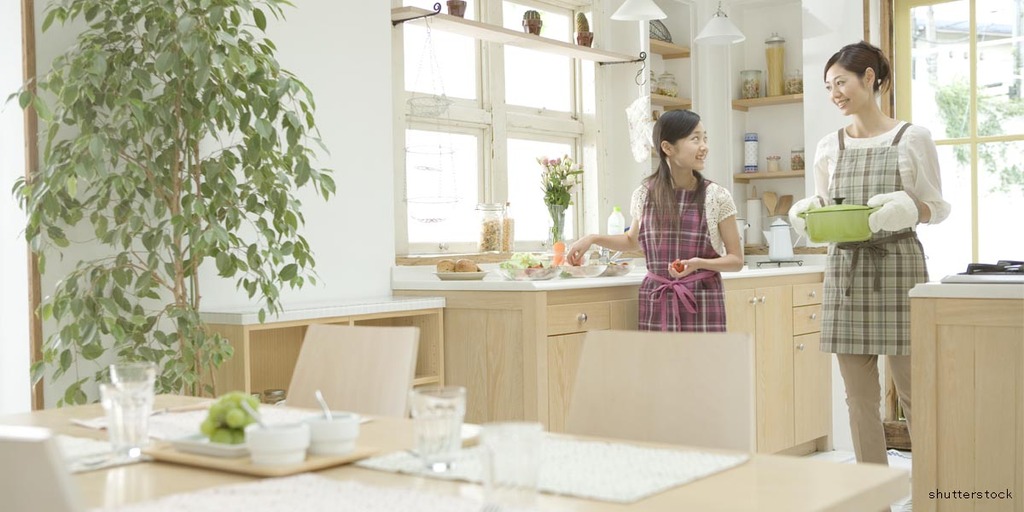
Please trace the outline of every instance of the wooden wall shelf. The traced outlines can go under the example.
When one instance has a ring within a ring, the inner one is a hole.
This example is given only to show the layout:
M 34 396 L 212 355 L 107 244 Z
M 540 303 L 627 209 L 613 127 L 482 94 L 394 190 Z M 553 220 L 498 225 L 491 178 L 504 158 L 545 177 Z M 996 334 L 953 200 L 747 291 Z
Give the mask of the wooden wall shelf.
M 666 110 L 674 110 L 687 109 L 692 106 L 692 99 L 688 98 L 682 98 L 656 94 L 651 94 L 651 105 L 663 107 Z
M 525 33 L 486 23 L 440 13 L 427 18 L 432 27 L 447 32 L 462 35 L 485 41 L 493 42 L 596 62 L 621 62 L 634 60 L 638 57 L 583 46 Z M 415 7 L 392 8 L 391 17 L 393 22 L 431 14 L 433 11 Z
M 650 41 L 650 49 L 652 53 L 661 55 L 663 59 L 671 59 L 686 58 L 690 57 L 690 48 L 652 38 Z
M 747 183 L 752 180 L 769 179 L 798 178 L 803 178 L 806 172 L 801 170 L 799 171 L 780 171 L 776 172 L 740 173 L 734 174 L 733 177 L 734 182 L 743 183 Z
M 785 95 L 759 98 L 732 100 L 732 109 L 746 112 L 750 108 L 784 104 L 801 103 L 803 99 L 803 93 L 799 94 Z

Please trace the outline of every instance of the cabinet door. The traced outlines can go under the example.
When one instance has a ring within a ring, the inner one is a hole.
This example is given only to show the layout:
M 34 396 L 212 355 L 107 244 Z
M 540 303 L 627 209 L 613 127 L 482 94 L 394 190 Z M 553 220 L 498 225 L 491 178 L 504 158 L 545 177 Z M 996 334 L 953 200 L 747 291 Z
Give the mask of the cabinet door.
M 756 335 L 756 309 L 755 290 L 751 289 L 725 291 L 726 324 L 727 332 L 732 332 L 747 333 L 752 335 Z
M 585 333 L 576 333 L 548 337 L 547 363 L 548 371 L 548 422 L 547 429 L 551 432 L 563 432 L 578 368 Z
M 615 301 L 610 303 L 610 329 L 615 330 L 637 330 L 638 324 L 638 299 L 629 300 Z
M 831 354 L 819 351 L 820 333 L 813 333 L 794 337 L 794 394 L 795 408 L 794 423 L 795 440 L 797 444 L 812 440 L 829 434 L 831 425 Z
M 762 453 L 772 453 L 792 447 L 794 443 L 794 413 L 792 309 L 792 286 L 777 286 L 756 289 L 756 354 L 757 452 Z

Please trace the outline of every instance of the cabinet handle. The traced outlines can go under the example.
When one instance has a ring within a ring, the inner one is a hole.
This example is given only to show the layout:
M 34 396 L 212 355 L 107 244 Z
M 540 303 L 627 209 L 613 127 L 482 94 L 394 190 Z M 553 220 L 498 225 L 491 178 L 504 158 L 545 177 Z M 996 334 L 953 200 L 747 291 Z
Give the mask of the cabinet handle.
M 810 319 L 813 320 L 815 320 L 817 316 L 817 314 L 815 313 L 811 313 L 810 315 Z
M 750 304 L 755 305 L 757 304 L 758 300 L 756 297 L 752 297 L 749 301 Z
M 760 302 L 761 304 L 765 304 L 766 302 L 766 296 L 761 296 L 760 298 Z
M 581 312 L 577 317 L 578 323 L 582 324 L 587 322 L 588 318 L 587 314 L 585 312 Z
M 803 351 L 805 346 L 803 343 L 801 343 L 796 346 L 797 350 Z
M 813 290 L 808 293 L 808 297 L 811 298 L 815 298 L 816 296 L 816 290 Z

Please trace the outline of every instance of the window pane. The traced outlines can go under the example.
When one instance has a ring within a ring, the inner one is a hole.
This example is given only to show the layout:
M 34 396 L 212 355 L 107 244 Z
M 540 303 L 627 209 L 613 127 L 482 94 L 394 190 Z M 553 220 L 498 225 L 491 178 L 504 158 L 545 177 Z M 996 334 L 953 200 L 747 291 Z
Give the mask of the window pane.
M 505 68 L 506 103 L 563 112 L 572 111 L 572 80 L 573 70 L 571 58 L 510 46 L 504 46 Z M 539 11 L 543 23 L 540 37 L 571 42 L 572 30 L 570 11 L 557 12 L 535 9 Z M 522 25 L 523 13 L 531 7 L 503 1 L 503 13 L 504 27 L 513 30 L 523 30 Z
M 968 24 L 963 21 L 969 19 L 969 1 L 961 0 L 932 6 L 924 6 L 911 9 L 913 36 L 911 55 L 912 118 L 915 124 L 927 126 L 936 140 L 969 136 L 969 87 L 970 65 Z
M 942 223 L 935 225 L 920 225 L 917 231 L 924 247 L 930 280 L 937 280 L 947 275 L 963 272 L 972 258 L 971 215 L 970 145 L 955 146 L 942 145 L 937 148 L 941 171 L 942 188 L 943 198 L 952 205 L 950 214 Z
M 978 215 L 979 261 L 994 263 L 1000 259 L 1015 260 L 1024 260 L 1024 238 L 1021 234 L 1020 225 L 1024 202 L 1024 142 L 1018 142 L 979 144 L 978 171 L 978 184 L 979 208 Z
M 475 216 L 474 211 L 477 201 L 479 157 L 479 137 L 474 135 L 410 129 L 406 131 L 406 197 L 408 212 L 408 243 L 467 242 L 476 240 Z
M 450 97 L 477 99 L 477 45 L 473 38 L 437 30 L 428 31 L 423 25 L 431 22 L 427 21 L 403 22 L 404 38 L 404 69 L 406 90 L 431 94 L 445 94 Z M 469 0 L 466 8 L 465 19 L 475 19 L 475 1 Z M 406 0 L 405 4 L 422 7 L 424 3 Z
M 1014 43 L 1012 23 L 1021 16 L 1022 0 L 982 0 L 977 2 L 977 49 L 978 53 L 977 72 L 978 124 L 980 136 L 1024 133 L 1024 103 L 1021 99 L 1022 61 L 1024 55 L 1014 56 L 1015 46 L 1020 52 L 1021 44 L 1019 36 Z
M 553 158 L 568 154 L 573 155 L 573 149 L 571 143 L 515 139 L 509 138 L 508 143 L 508 194 L 516 224 L 515 235 L 517 241 L 542 241 L 547 239 L 551 220 L 543 201 L 541 177 L 543 169 L 536 159 L 541 156 Z M 574 231 L 574 206 L 571 206 L 566 215 L 565 238 L 572 240 Z

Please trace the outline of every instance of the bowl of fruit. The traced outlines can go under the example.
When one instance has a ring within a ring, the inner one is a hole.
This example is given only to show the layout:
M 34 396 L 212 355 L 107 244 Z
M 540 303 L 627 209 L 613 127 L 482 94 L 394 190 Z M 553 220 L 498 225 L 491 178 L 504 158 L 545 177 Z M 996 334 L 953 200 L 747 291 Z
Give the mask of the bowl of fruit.
M 500 264 L 498 270 L 499 273 L 508 280 L 523 281 L 534 281 L 551 279 L 559 274 L 559 267 L 551 265 L 549 261 L 543 260 L 534 254 L 528 253 L 514 253 L 510 259 Z
M 629 273 L 633 267 L 630 260 L 616 260 L 609 263 L 603 273 L 600 274 L 601 277 L 618 277 Z
M 601 275 L 607 270 L 608 265 L 595 262 L 591 262 L 583 265 L 563 265 L 560 267 L 561 273 L 561 277 L 581 278 L 584 277 L 596 277 Z

